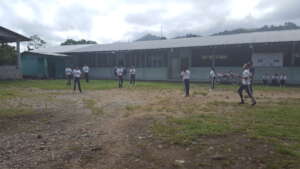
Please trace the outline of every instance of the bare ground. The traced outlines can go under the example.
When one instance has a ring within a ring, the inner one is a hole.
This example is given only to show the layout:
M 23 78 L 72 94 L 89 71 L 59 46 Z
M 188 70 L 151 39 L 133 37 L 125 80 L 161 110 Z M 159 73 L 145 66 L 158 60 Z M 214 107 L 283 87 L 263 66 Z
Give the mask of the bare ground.
M 30 109 L 35 113 L 9 117 L 0 117 L 0 169 L 28 169 L 32 168 L 51 169 L 126 169 L 137 169 L 144 168 L 148 169 L 173 168 L 205 168 L 217 169 L 230 168 L 234 169 L 247 168 L 265 168 L 264 164 L 259 160 L 263 158 L 268 159 L 274 152 L 270 146 L 256 139 L 250 139 L 243 135 L 233 135 L 218 137 L 203 137 L 191 145 L 183 146 L 168 143 L 155 136 L 151 130 L 153 123 L 164 120 L 167 116 L 182 116 L 190 112 L 173 109 L 171 105 L 192 104 L 205 107 L 206 103 L 216 101 L 238 102 L 238 96 L 232 91 L 219 90 L 211 92 L 203 91 L 199 92 L 194 91 L 191 97 L 185 98 L 179 90 L 152 90 L 117 89 L 101 91 L 87 91 L 81 94 L 68 91 L 53 91 L 33 89 L 25 89 L 26 97 L 19 97 L 2 100 L 0 104 L 1 108 Z M 259 102 L 288 98 L 300 98 L 299 94 L 291 92 L 275 92 L 257 92 L 256 95 Z M 166 109 L 164 105 L 171 106 Z

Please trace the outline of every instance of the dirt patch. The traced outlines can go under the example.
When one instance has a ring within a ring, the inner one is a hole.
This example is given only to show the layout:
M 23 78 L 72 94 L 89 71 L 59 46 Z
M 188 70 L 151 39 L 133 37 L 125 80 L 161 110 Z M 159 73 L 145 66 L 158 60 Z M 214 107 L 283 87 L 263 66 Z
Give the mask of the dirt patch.
M 271 146 L 259 140 L 251 139 L 241 134 L 213 137 L 201 137 L 190 145 L 186 146 L 169 143 L 154 135 L 151 129 L 154 123 L 164 120 L 169 117 L 180 117 L 191 114 L 198 114 L 205 113 L 206 103 L 222 101 L 238 103 L 239 99 L 236 93 L 232 91 L 216 90 L 211 92 L 201 89 L 194 91 L 191 97 L 187 98 L 183 97 L 182 91 L 174 89 L 155 90 L 127 89 L 117 89 L 98 91 L 86 91 L 81 94 L 63 90 L 55 91 L 32 89 L 26 89 L 25 96 L 10 98 L 1 103 L 0 105 L 7 108 L 30 108 L 36 113 L 32 115 L 17 115 L 13 117 L 0 117 L 0 169 L 7 169 L 39 168 L 48 169 L 57 169 L 61 168 L 84 169 L 101 168 L 105 169 L 122 168 L 134 169 L 145 168 L 225 168 L 266 168 L 264 163 L 268 157 L 273 155 L 274 151 Z M 259 91 L 255 94 L 260 102 L 266 102 L 275 99 L 300 98 L 300 93 L 276 93 Z

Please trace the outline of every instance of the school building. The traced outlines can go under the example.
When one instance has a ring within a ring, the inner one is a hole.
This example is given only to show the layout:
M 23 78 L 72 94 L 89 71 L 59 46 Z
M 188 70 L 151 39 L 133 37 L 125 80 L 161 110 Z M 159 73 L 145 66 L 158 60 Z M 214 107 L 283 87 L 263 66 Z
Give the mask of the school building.
M 266 73 L 272 74 L 285 72 L 288 77 L 288 83 L 293 84 L 300 84 L 300 30 L 289 30 L 285 31 L 278 31 L 247 33 L 230 35 L 174 39 L 123 43 L 88 45 L 78 45 L 62 46 L 40 49 L 28 52 L 24 52 L 22 56 L 23 74 L 26 76 L 44 78 L 64 78 L 64 68 L 67 66 L 82 66 L 85 64 L 89 65 L 91 69 L 90 76 L 94 79 L 114 79 L 113 68 L 117 65 L 122 64 L 127 67 L 134 65 L 136 66 L 138 80 L 180 81 L 179 74 L 183 66 L 188 66 L 192 73 L 191 80 L 196 81 L 208 81 L 208 75 L 211 67 L 214 66 L 217 72 L 229 72 L 240 73 L 242 64 L 252 61 L 256 69 L 256 81 L 260 82 L 263 74 Z

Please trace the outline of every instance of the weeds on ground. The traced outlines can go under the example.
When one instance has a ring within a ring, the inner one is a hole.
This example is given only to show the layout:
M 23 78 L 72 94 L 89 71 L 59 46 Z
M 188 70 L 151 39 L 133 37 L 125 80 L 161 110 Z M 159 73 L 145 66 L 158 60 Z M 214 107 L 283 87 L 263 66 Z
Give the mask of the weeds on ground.
M 37 112 L 31 109 L 27 108 L 8 108 L 10 109 L 6 108 L 8 109 L 0 109 L 0 118 L 10 118 L 14 117 L 23 116 L 37 114 Z
M 190 115 L 185 117 L 169 118 L 166 122 L 154 124 L 152 129 L 158 136 L 171 143 L 175 143 L 183 145 L 191 144 L 195 140 L 199 139 L 204 136 L 215 136 L 236 134 L 245 135 L 251 138 L 261 140 L 273 146 L 276 151 L 276 153 L 266 165 L 270 168 L 283 168 L 287 166 L 300 166 L 300 160 L 300 99 L 289 99 L 281 101 L 273 102 L 261 103 L 254 107 L 247 105 L 238 106 L 236 103 L 224 102 L 210 102 L 205 110 L 211 110 L 207 114 L 199 115 Z M 271 161 L 273 160 L 277 160 L 277 162 Z
M 86 107 L 87 108 L 91 110 L 93 114 L 98 115 L 100 115 L 104 113 L 104 112 L 103 108 L 97 106 L 97 102 L 95 100 L 89 99 L 83 99 L 83 101 Z

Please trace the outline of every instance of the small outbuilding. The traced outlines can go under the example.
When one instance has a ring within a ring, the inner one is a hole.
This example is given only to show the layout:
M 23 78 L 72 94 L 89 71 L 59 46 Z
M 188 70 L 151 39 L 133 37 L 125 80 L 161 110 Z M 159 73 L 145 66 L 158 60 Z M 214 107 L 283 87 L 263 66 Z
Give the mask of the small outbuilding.
M 6 65 L 1 63 L 0 66 L 0 79 L 18 79 L 22 78 L 22 67 L 21 60 L 20 47 L 20 43 L 23 41 L 28 41 L 32 40 L 28 38 L 15 32 L 1 26 L 0 27 L 0 45 L 2 45 L 8 43 L 16 43 L 17 60 L 17 64 L 15 65 Z M 1 52 L 0 54 L 1 56 Z

